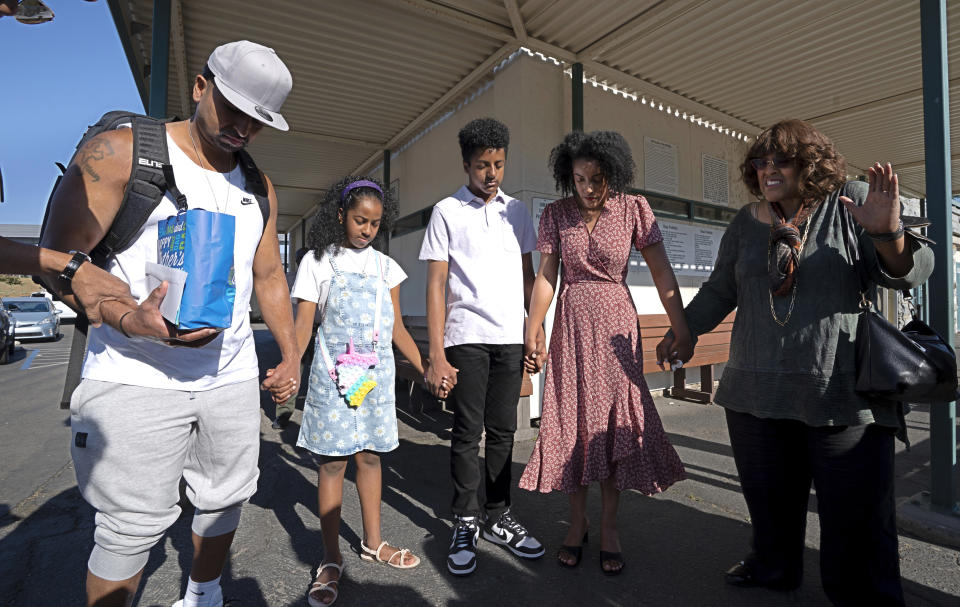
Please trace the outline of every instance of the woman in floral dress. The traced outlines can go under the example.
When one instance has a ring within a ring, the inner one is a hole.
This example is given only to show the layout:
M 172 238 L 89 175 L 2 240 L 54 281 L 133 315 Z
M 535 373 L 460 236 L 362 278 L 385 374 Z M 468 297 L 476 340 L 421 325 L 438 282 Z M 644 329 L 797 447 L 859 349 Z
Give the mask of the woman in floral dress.
M 525 343 L 528 368 L 538 369 L 545 353 L 537 351 L 535 337 L 554 295 L 561 259 L 563 269 L 545 379 L 540 434 L 520 482 L 520 488 L 545 492 L 559 490 L 570 494 L 571 525 L 557 556 L 560 564 L 573 567 L 579 563 L 587 533 L 586 505 L 588 484 L 599 481 L 602 489 L 601 568 L 606 575 L 618 575 L 624 567 L 616 521 L 620 491 L 634 489 L 648 495 L 659 493 L 685 476 L 681 462 L 666 436 L 643 375 L 642 354 L 636 309 L 625 281 L 632 247 L 642 252 L 676 337 L 669 361 L 686 361 L 692 356 L 692 345 L 676 278 L 669 263 L 656 220 L 645 198 L 624 193 L 633 180 L 633 160 L 628 144 L 619 133 L 600 131 L 591 133 L 572 132 L 552 151 L 550 161 L 558 189 L 567 197 L 547 205 L 540 220 L 538 248 L 542 258 L 533 293 Z

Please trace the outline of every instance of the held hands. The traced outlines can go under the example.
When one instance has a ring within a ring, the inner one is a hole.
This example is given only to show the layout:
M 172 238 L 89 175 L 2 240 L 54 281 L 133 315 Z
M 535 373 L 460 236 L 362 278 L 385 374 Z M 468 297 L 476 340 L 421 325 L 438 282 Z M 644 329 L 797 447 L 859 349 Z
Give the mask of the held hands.
M 119 321 L 119 329 L 129 337 L 140 337 L 162 341 L 171 346 L 199 347 L 205 345 L 214 339 L 219 333 L 218 329 L 209 328 L 186 330 L 181 330 L 166 320 L 158 308 L 167 292 L 168 284 L 165 280 L 134 310 L 123 313 Z
M 839 199 L 857 222 L 861 225 L 868 234 L 887 234 L 897 232 L 899 228 L 900 216 L 900 208 L 898 178 L 894 172 L 891 164 L 882 165 L 876 163 L 868 169 L 869 185 L 869 191 L 863 205 L 858 207 L 851 198 L 842 195 Z
M 672 370 L 678 368 L 688 361 L 693 357 L 694 348 L 692 343 L 692 339 L 688 333 L 677 338 L 672 329 L 667 331 L 663 338 L 656 347 L 657 363 L 661 370 L 665 370 L 664 364 L 669 362 Z
M 429 391 L 437 398 L 444 399 L 449 395 L 449 391 L 456 385 L 458 370 L 450 365 L 444 357 L 442 360 L 428 363 L 424 376 L 425 382 Z
M 540 372 L 543 368 L 547 359 L 547 355 L 544 332 L 542 326 L 538 326 L 536 332 L 532 335 L 529 331 L 525 337 L 524 350 L 524 369 L 527 373 L 532 374 Z
M 284 403 L 297 394 L 299 390 L 300 372 L 300 368 L 299 361 L 294 362 L 283 360 L 279 365 L 266 371 L 265 378 L 261 385 L 261 390 L 270 390 L 272 400 L 278 404 Z

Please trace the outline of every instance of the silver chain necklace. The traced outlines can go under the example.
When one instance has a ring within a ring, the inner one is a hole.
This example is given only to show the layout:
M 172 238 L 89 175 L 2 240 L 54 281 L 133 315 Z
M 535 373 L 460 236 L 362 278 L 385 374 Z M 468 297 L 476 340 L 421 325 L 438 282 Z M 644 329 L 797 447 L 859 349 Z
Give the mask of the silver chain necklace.
M 205 170 L 202 158 L 199 153 L 198 149 L 191 126 L 193 121 L 188 121 L 188 131 L 198 162 L 203 173 L 218 213 L 222 213 L 227 209 L 229 200 L 231 181 L 231 172 L 227 173 L 225 178 L 226 184 L 223 209 L 221 210 L 220 204 L 209 176 Z M 209 165 L 211 171 L 219 173 L 213 169 L 212 165 Z

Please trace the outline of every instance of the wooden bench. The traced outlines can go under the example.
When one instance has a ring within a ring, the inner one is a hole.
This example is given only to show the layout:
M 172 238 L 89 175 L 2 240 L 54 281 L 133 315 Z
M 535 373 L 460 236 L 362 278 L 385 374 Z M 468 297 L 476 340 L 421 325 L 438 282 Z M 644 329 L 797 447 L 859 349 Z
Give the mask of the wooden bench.
M 732 328 L 736 312 L 732 312 L 714 330 L 700 336 L 696 345 L 693 358 L 682 367 L 673 372 L 673 387 L 665 390 L 665 396 L 709 403 L 713 401 L 713 365 L 727 362 Z M 643 347 L 643 366 L 645 374 L 659 370 L 655 348 L 671 325 L 666 314 L 647 314 L 638 316 L 638 320 Z M 686 388 L 686 370 L 696 367 L 700 368 L 700 391 Z
M 410 361 L 394 347 L 396 374 L 398 381 L 409 382 L 409 396 L 413 396 L 414 387 L 418 385 L 426 391 L 426 387 L 423 377 L 415 369 Z M 429 340 L 425 316 L 403 316 L 404 323 L 417 346 L 423 359 L 427 359 L 429 354 Z M 532 382 L 528 374 L 524 371 L 520 397 L 530 396 L 533 391 Z

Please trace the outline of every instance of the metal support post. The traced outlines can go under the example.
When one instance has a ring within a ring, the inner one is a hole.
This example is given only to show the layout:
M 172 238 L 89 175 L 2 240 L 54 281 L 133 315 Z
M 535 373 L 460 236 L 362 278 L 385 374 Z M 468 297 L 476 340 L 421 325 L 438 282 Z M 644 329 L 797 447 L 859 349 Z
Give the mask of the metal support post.
M 582 63 L 577 62 L 572 65 L 572 130 L 577 131 L 583 131 L 584 125 L 583 85 L 583 67 Z
M 148 115 L 157 118 L 165 118 L 167 113 L 168 74 L 170 33 L 171 27 L 171 0 L 154 0 L 153 12 L 151 54 Z
M 390 169 L 391 153 L 391 149 L 384 149 L 383 154 L 383 171 L 382 169 L 383 184 L 386 191 L 389 192 L 391 185 L 391 173 Z M 391 234 L 387 233 L 385 236 L 385 253 L 389 254 L 389 247 Z
M 391 158 L 391 151 L 388 149 L 384 149 L 383 154 L 383 169 L 382 174 L 384 187 L 388 189 L 390 188 L 391 178 L 390 164 Z
M 946 0 L 920 0 L 926 188 L 926 209 L 932 224 L 927 231 L 937 244 L 933 246 L 936 260 L 934 271 L 929 280 L 929 309 L 931 326 L 953 346 L 955 339 L 954 309 L 951 166 L 946 4 Z M 960 512 L 957 508 L 956 487 L 956 404 L 949 404 L 930 407 L 931 493 L 931 509 L 940 512 Z

